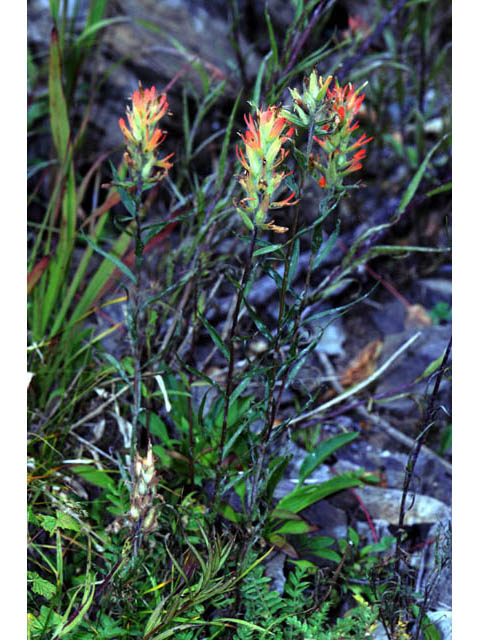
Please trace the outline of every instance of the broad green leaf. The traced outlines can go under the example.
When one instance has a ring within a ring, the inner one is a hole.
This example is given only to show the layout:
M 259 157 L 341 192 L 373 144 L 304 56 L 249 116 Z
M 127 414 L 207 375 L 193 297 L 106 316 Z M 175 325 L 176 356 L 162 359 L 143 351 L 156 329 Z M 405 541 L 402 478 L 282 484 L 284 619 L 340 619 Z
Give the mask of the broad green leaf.
M 436 627 L 434 623 L 425 615 L 422 621 L 421 627 L 424 635 L 425 640 L 442 640 L 443 635 Z
M 221 502 L 219 506 L 219 512 L 227 519 L 237 524 L 240 522 L 241 518 L 239 514 L 232 508 L 230 504 L 223 502 Z
M 339 563 L 341 562 L 341 557 L 338 553 L 331 549 L 324 549 L 312 550 L 308 549 L 308 553 L 310 553 L 315 556 L 319 557 Z
M 72 466 L 72 471 L 89 482 L 104 489 L 115 490 L 115 483 L 108 473 L 105 471 L 101 470 L 89 465 Z
M 150 412 L 150 430 L 153 435 L 157 437 L 168 447 L 173 447 L 173 443 L 168 434 L 166 426 L 162 419 L 154 412 Z M 145 414 L 141 414 L 140 419 L 141 424 L 145 425 L 146 421 Z
M 298 555 L 292 545 L 288 543 L 285 537 L 277 534 L 273 534 L 268 537 L 268 541 L 272 544 L 279 548 L 287 555 L 291 558 L 298 559 Z
M 38 518 L 41 523 L 41 527 L 51 535 L 55 530 L 57 526 L 57 518 L 55 517 L 43 514 L 38 514 Z
M 358 433 L 355 432 L 351 433 L 341 433 L 326 440 L 316 447 L 311 453 L 306 456 L 301 465 L 299 472 L 299 483 L 302 484 L 309 475 L 328 457 L 341 447 L 351 442 L 358 437 Z
M 57 523 L 57 527 L 65 529 L 71 529 L 75 531 L 81 531 L 81 525 L 73 517 L 66 513 L 60 510 L 56 510 Z
M 330 537 L 324 536 L 317 536 L 319 537 L 310 538 L 304 548 L 312 552 L 316 550 L 324 549 L 332 545 L 335 541 L 335 539 Z
M 383 552 L 388 550 L 395 541 L 395 538 L 392 536 L 383 536 L 379 542 L 370 544 L 365 546 L 360 549 L 359 553 L 362 557 L 371 553 Z
M 308 533 L 315 530 L 315 526 L 309 524 L 303 520 L 292 520 L 283 524 L 280 528 L 275 530 L 275 534 L 294 534 L 292 535 Z
M 32 587 L 32 591 L 42 596 L 47 600 L 49 600 L 55 595 L 56 591 L 56 586 L 47 580 L 40 577 L 39 574 L 33 571 L 28 571 L 27 574 L 29 579 L 33 579 Z
M 349 538 L 356 547 L 359 543 L 359 536 L 357 532 L 351 527 L 348 527 L 348 536 Z
M 346 488 L 357 486 L 362 484 L 358 474 L 351 472 L 347 472 L 334 477 L 329 480 L 317 485 L 301 486 L 288 495 L 281 499 L 277 505 L 277 508 L 287 510 L 296 513 L 306 508 L 312 504 Z M 275 517 L 275 509 L 272 515 Z

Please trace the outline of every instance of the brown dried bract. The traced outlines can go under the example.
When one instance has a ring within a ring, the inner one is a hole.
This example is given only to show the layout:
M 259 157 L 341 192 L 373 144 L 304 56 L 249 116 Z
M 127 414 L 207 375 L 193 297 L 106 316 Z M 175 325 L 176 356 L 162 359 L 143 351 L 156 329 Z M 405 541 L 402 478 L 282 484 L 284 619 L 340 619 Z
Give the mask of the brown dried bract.
M 340 384 L 345 388 L 350 387 L 363 381 L 373 374 L 377 366 L 377 360 L 383 347 L 383 342 L 378 339 L 369 343 L 361 351 L 347 366 L 340 380 Z

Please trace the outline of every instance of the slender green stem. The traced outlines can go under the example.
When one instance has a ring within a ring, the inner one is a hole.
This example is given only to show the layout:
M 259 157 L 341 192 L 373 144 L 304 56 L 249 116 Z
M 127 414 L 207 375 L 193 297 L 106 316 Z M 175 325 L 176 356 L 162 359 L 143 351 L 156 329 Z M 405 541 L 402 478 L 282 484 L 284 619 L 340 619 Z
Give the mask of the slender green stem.
M 140 214 L 143 185 L 143 181 L 140 172 L 137 178 L 135 200 L 135 220 L 136 224 L 135 241 L 135 265 L 134 269 L 135 281 L 132 291 L 131 300 L 132 298 L 131 313 L 130 334 L 132 345 L 132 354 L 134 373 L 134 383 L 133 388 L 134 408 L 132 420 L 131 455 L 132 481 L 133 479 L 133 469 L 136 453 L 138 437 L 138 423 L 141 410 L 141 348 L 139 335 L 140 295 L 140 283 L 143 264 L 143 247 L 141 221 Z
M 233 389 L 233 378 L 235 354 L 234 351 L 234 340 L 245 289 L 249 279 L 252 265 L 252 259 L 258 231 L 257 225 L 254 222 L 244 270 L 237 296 L 236 304 L 233 315 L 228 339 L 229 363 L 226 383 L 225 400 L 221 437 L 219 445 L 219 453 L 215 478 L 214 495 L 214 515 L 216 514 L 220 499 L 219 488 L 227 430 L 227 424 L 230 399 Z

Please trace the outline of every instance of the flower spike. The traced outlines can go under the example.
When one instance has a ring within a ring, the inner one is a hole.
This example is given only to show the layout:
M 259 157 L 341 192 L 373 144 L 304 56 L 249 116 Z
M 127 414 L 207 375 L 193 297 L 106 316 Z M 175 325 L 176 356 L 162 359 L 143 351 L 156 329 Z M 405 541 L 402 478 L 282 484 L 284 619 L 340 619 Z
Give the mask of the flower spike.
M 128 125 L 123 117 L 119 119 L 118 123 L 125 139 L 126 151 L 126 161 L 134 172 L 141 175 L 143 180 L 157 182 L 165 177 L 172 165 L 169 161 L 173 153 L 159 160 L 157 156 L 158 148 L 165 139 L 167 134 L 157 126 L 159 121 L 168 111 L 168 104 L 166 94 L 157 95 L 155 86 L 144 90 L 139 83 L 139 89 L 134 91 L 132 97 L 132 107 L 127 107 L 126 114 Z M 159 169 L 155 175 L 151 176 L 153 168 Z
M 295 130 L 286 118 L 279 115 L 280 108 L 275 106 L 269 106 L 265 109 L 257 109 L 254 117 L 250 114 L 244 116 L 247 128 L 244 134 L 240 134 L 245 150 L 236 144 L 236 155 L 244 170 L 242 174 L 236 177 L 248 195 L 240 201 L 235 200 L 234 203 L 246 226 L 251 229 L 254 223 L 260 228 L 282 233 L 288 229 L 276 225 L 272 222 L 265 223 L 268 210 L 293 205 L 299 200 L 292 202 L 296 192 L 292 192 L 288 197 L 280 201 L 273 201 L 275 193 L 280 186 L 283 179 L 293 172 L 278 172 L 274 170 L 283 163 L 289 152 L 281 146 L 289 141 Z

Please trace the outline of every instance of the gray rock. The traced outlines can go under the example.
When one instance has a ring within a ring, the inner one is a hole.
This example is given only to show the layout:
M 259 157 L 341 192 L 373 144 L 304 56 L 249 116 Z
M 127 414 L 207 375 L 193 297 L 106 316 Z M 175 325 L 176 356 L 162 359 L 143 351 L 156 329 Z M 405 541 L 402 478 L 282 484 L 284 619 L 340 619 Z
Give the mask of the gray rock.
M 373 518 L 385 520 L 394 525 L 398 524 L 399 513 L 402 495 L 402 490 L 366 486 L 354 489 Z M 406 501 L 407 509 L 405 516 L 405 525 L 410 526 L 417 524 L 443 522 L 448 523 L 451 519 L 451 509 L 441 501 L 426 495 L 409 493 Z
M 421 329 L 419 338 L 404 352 L 384 374 L 376 388 L 375 397 L 403 388 L 421 375 L 429 365 L 442 356 L 448 344 L 451 334 L 451 326 L 431 326 Z M 414 328 L 386 336 L 379 362 L 379 367 L 418 330 Z M 416 406 L 413 400 L 406 397 L 394 397 L 390 399 L 386 398 L 382 399 L 382 403 L 390 409 L 406 413 Z M 429 380 L 428 378 L 407 389 L 417 394 L 424 394 L 428 389 Z M 441 389 L 449 389 L 450 383 L 444 378 L 441 385 Z
M 286 556 L 283 552 L 278 552 L 270 555 L 264 563 L 264 575 L 271 578 L 270 589 L 278 591 L 281 595 L 283 592 L 286 579 L 284 573 L 284 568 Z
M 438 610 L 436 611 L 432 611 L 428 613 L 428 617 L 430 621 L 434 623 L 436 628 L 441 634 L 442 640 L 451 640 L 452 636 L 452 610 Z
M 376 449 L 359 438 L 348 447 L 341 450 L 341 459 L 334 468 L 339 472 L 352 470 L 362 467 L 369 471 L 383 470 L 388 488 L 402 489 L 404 480 L 405 470 L 408 460 L 408 454 L 393 452 L 388 449 Z M 449 506 L 451 505 L 451 477 L 437 458 L 420 453 L 417 459 L 413 480 L 413 486 L 418 493 L 432 496 Z

